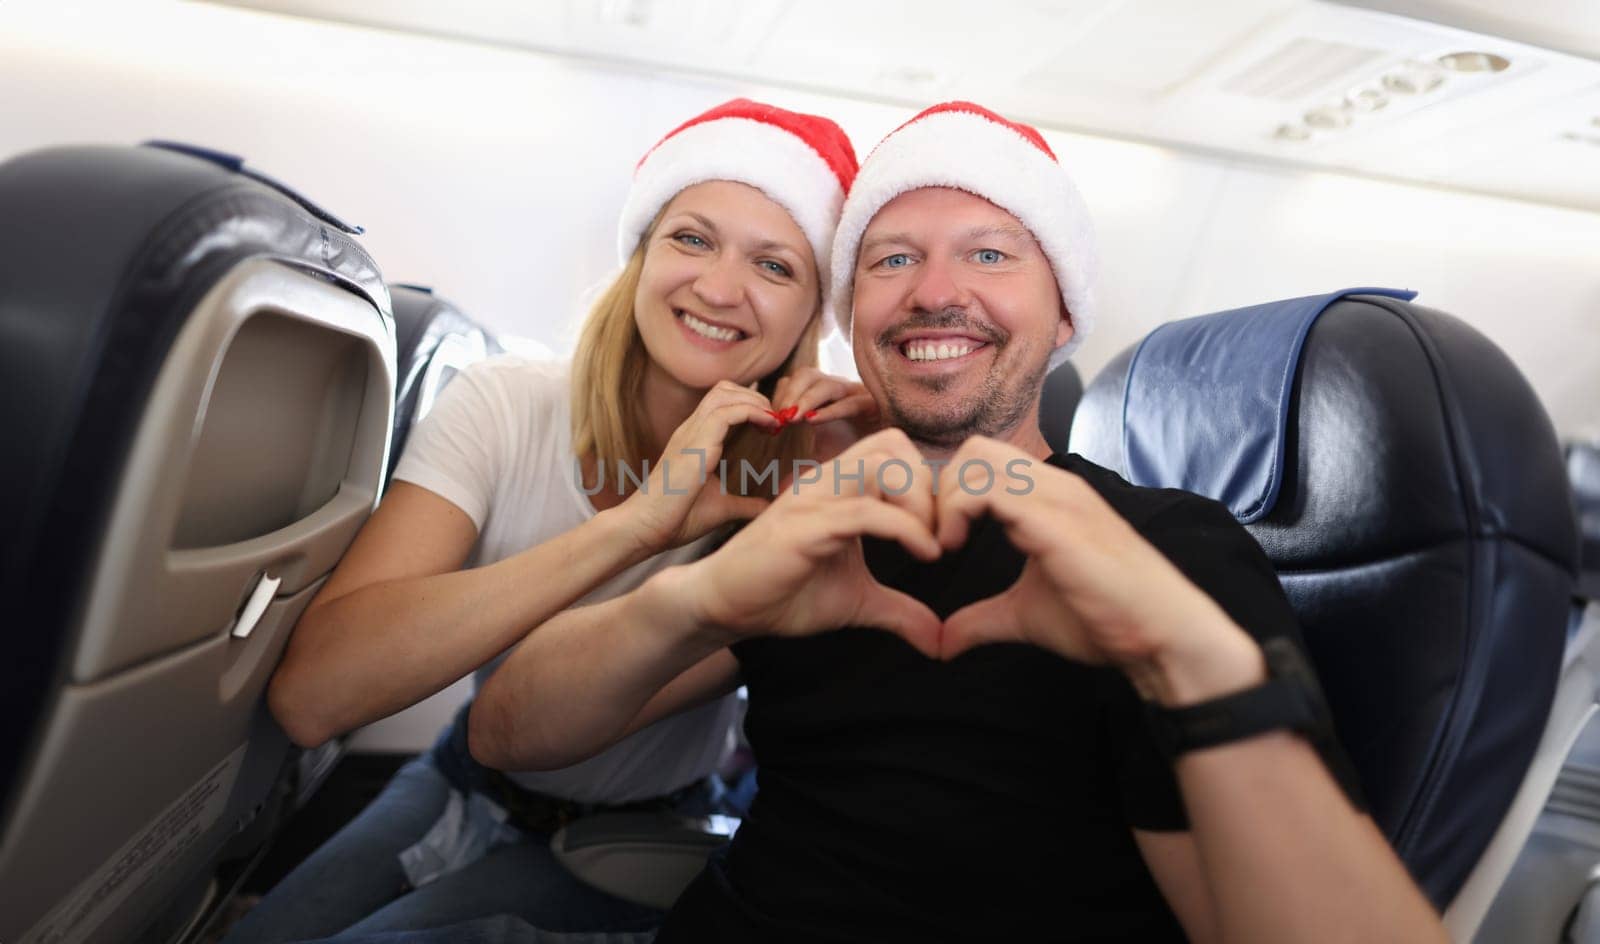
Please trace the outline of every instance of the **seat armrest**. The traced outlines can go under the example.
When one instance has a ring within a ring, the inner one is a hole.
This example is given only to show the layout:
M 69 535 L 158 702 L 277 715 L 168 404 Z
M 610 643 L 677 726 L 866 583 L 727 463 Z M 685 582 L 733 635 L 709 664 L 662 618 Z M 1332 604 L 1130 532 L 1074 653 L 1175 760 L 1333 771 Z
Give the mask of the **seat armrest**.
M 582 881 L 627 901 L 664 910 L 670 908 L 690 882 L 702 870 L 709 855 L 727 842 L 740 821 L 726 816 L 686 817 L 664 812 L 616 812 L 591 815 L 568 824 L 551 835 L 551 849 L 557 860 Z

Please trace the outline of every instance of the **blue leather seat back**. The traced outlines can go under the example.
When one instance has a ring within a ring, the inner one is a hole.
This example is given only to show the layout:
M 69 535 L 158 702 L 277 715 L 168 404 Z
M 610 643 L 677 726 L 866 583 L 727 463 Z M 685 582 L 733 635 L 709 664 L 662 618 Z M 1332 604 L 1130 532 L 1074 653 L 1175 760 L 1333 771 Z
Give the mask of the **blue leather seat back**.
M 1305 320 L 1308 298 L 1211 315 L 1168 326 L 1114 359 L 1088 387 L 1074 423 L 1071 448 L 1141 484 L 1196 488 L 1230 504 L 1276 565 L 1327 690 L 1341 736 L 1363 779 L 1373 815 L 1426 892 L 1441 908 L 1451 900 L 1493 834 L 1517 789 L 1545 723 L 1559 670 L 1575 570 L 1577 541 L 1562 455 L 1551 422 L 1528 383 L 1501 351 L 1463 321 L 1397 297 L 1359 294 L 1318 299 L 1320 314 Z M 1243 396 L 1257 409 L 1206 407 Z M 1277 316 L 1305 329 L 1302 335 L 1273 322 Z M 1280 401 L 1266 395 L 1276 383 L 1286 392 Z

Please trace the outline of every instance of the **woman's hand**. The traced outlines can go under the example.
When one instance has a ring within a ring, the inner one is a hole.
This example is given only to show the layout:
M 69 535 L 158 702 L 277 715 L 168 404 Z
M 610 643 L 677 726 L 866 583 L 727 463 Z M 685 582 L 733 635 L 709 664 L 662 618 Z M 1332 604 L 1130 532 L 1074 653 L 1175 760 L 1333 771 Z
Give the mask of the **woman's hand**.
M 825 373 L 814 367 L 804 367 L 780 379 L 774 391 L 774 412 L 792 411 L 788 422 L 807 422 L 816 427 L 817 459 L 826 460 L 842 452 L 856 442 L 881 429 L 881 417 L 876 401 L 862 384 Z
M 774 430 L 782 425 L 771 413 L 771 403 L 764 395 L 725 379 L 709 390 L 693 413 L 674 432 L 660 458 L 651 465 L 648 481 L 618 507 L 627 515 L 631 528 L 647 555 L 686 544 L 731 521 L 749 519 L 760 513 L 768 503 L 765 499 L 726 494 L 717 470 L 729 431 L 738 424 L 750 423 Z

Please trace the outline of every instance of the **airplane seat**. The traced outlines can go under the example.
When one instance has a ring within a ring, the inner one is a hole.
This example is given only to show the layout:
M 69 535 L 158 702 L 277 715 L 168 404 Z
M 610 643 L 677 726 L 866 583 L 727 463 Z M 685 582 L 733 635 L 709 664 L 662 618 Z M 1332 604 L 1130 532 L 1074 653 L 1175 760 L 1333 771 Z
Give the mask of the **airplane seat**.
M 430 410 L 436 396 L 456 374 L 470 364 L 505 350 L 493 334 L 467 317 L 454 305 L 425 286 L 391 283 L 390 290 L 396 327 L 397 367 L 396 406 L 386 481 L 391 477 L 400 457 L 412 426 Z
M 1567 468 L 1575 500 L 1581 540 L 1579 594 L 1589 601 L 1600 601 L 1600 442 L 1574 441 L 1566 446 Z
M 1079 372 L 1071 361 L 1065 361 L 1047 373 L 1041 396 L 1039 419 L 1040 430 L 1053 451 L 1060 453 L 1067 452 L 1072 419 L 1083 394 L 1084 386 Z
M 0 464 L 0 587 L 13 615 L 0 684 L 7 719 L 0 736 L 0 940 L 84 942 L 174 941 L 192 938 L 223 896 L 230 870 L 250 859 L 292 797 L 295 757 L 261 697 L 295 619 L 376 505 L 393 408 L 394 341 L 387 289 L 353 228 L 232 156 L 178 145 L 67 147 L 31 152 L 0 165 L 0 416 L 12 459 Z
M 1566 674 L 1563 658 L 1577 544 L 1560 450 L 1552 424 L 1529 384 L 1502 352 L 1461 320 L 1411 302 L 1415 293 L 1355 288 L 1168 323 L 1116 358 L 1088 385 L 1071 432 L 1073 450 L 1139 484 L 1187 489 L 1223 502 L 1259 541 L 1277 569 L 1326 690 L 1339 734 L 1360 775 L 1370 812 L 1428 897 L 1443 910 L 1455 940 L 1469 940 L 1510 869 L 1595 694 L 1587 668 Z

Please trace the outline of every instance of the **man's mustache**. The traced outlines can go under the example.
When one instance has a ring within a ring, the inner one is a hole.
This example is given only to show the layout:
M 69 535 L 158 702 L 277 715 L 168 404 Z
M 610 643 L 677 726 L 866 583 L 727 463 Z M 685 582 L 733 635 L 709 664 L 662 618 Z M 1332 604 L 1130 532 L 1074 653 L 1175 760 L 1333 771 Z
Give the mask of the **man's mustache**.
M 997 346 L 1004 344 L 1009 338 L 1009 334 L 988 323 L 971 318 L 965 309 L 958 307 L 948 307 L 935 311 L 918 309 L 908 318 L 884 330 L 877 338 L 878 347 L 891 347 L 895 345 L 895 339 L 911 332 L 930 329 L 958 329 L 984 339 Z

